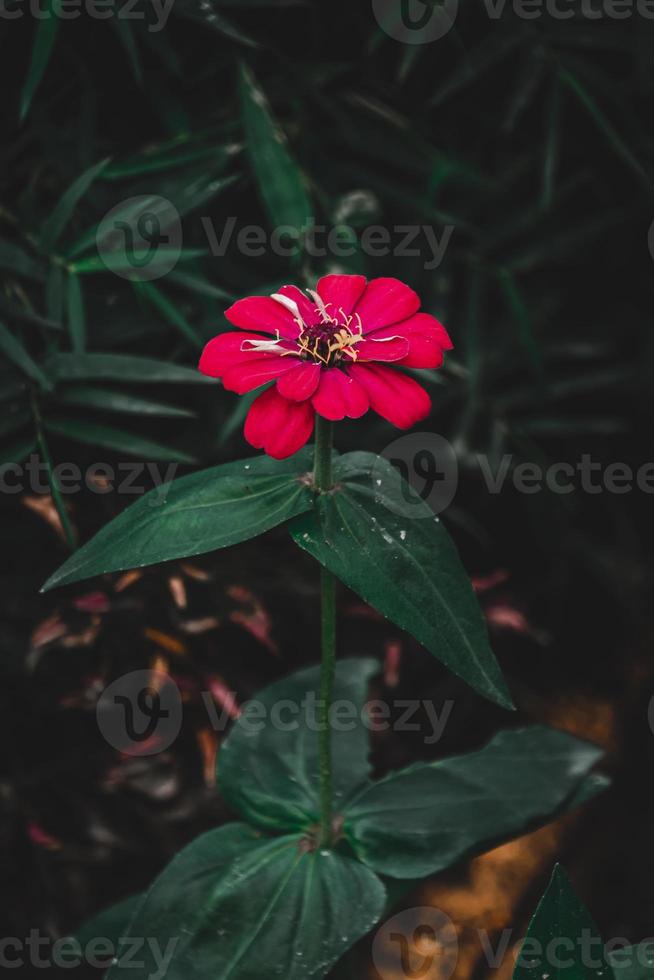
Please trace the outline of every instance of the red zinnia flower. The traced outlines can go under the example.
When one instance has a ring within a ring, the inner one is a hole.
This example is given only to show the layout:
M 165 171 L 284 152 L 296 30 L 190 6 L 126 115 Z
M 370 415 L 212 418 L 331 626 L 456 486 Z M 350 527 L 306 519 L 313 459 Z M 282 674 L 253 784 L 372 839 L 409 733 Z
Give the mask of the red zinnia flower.
M 270 297 L 254 296 L 237 301 L 224 313 L 228 320 L 245 332 L 219 334 L 206 345 L 199 364 L 202 373 L 221 379 L 226 389 L 243 394 L 276 378 L 276 384 L 261 394 L 250 407 L 244 430 L 246 441 L 277 459 L 288 457 L 301 448 L 311 436 L 315 413 L 331 421 L 360 417 L 370 408 L 403 430 L 429 415 L 431 403 L 427 392 L 413 379 L 379 362 L 393 363 L 395 367 L 439 368 L 443 361 L 443 351 L 453 347 L 445 329 L 433 316 L 417 312 L 421 303 L 416 293 L 396 278 L 379 278 L 369 282 L 361 275 L 331 275 L 321 278 L 313 292 L 286 285 Z

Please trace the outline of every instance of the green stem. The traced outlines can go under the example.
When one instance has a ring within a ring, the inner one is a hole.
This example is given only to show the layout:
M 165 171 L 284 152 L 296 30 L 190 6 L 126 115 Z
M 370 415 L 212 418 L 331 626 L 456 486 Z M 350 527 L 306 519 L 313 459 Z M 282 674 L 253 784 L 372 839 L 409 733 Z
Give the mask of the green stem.
M 333 801 L 332 774 L 331 734 L 329 719 L 333 693 L 335 665 L 335 578 L 326 568 L 321 567 L 321 669 L 318 714 L 320 801 L 320 846 L 325 847 L 330 845 L 332 837 Z M 332 488 L 332 452 L 333 424 L 316 415 L 316 429 L 314 467 L 314 482 L 318 492 L 326 492 Z
M 315 486 L 318 490 L 323 492 L 331 489 L 333 484 L 332 469 L 333 423 L 326 420 L 316 414 L 315 425 L 314 479 Z

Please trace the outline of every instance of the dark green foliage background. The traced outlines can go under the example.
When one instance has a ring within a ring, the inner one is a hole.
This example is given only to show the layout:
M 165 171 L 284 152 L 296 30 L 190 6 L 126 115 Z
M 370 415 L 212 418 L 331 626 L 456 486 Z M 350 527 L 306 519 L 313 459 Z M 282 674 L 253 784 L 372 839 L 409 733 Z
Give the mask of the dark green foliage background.
M 462 3 L 454 30 L 434 44 L 400 46 L 379 30 L 368 2 L 231 2 L 176 0 L 164 31 L 150 32 L 145 22 L 80 18 L 59 23 L 41 82 L 31 87 L 35 19 L 0 20 L 2 92 L 0 182 L 0 462 L 21 462 L 37 445 L 56 462 L 178 461 L 183 473 L 194 460 L 206 466 L 249 455 L 241 434 L 245 402 L 192 374 L 203 342 L 228 326 L 221 313 L 231 299 L 294 281 L 305 283 L 332 269 L 400 277 L 421 293 L 424 308 L 445 322 L 456 345 L 441 373 L 424 379 L 433 399 L 433 415 L 420 428 L 443 433 L 456 447 L 460 465 L 460 490 L 445 518 L 472 573 L 509 568 L 520 604 L 549 640 L 545 647 L 526 637 L 495 638 L 494 647 L 520 702 L 540 706 L 561 691 L 612 699 L 619 717 L 621 801 L 610 815 L 630 843 L 615 854 L 615 881 L 643 873 L 640 855 L 652 819 L 630 759 L 653 753 L 647 719 L 652 638 L 651 499 L 647 494 L 487 494 L 474 455 L 512 453 L 515 461 L 625 461 L 636 467 L 652 459 L 652 260 L 647 239 L 653 216 L 654 23 L 635 15 L 625 20 L 521 20 L 507 9 L 499 21 L 489 19 L 481 3 Z M 62 800 L 55 803 L 39 752 L 60 722 L 47 697 L 59 674 L 84 676 L 85 663 L 50 664 L 33 691 L 25 659 L 31 630 L 61 599 L 37 597 L 38 586 L 67 556 L 63 544 L 14 495 L 2 494 L 3 561 L 0 573 L 3 749 L 9 749 L 4 835 L 25 858 L 24 820 L 49 814 L 59 832 L 84 841 L 87 824 L 69 814 L 75 776 L 62 773 Z M 94 231 L 108 210 L 141 193 L 163 195 L 183 212 L 184 249 L 207 251 L 206 218 L 219 234 L 228 218 L 270 230 L 307 206 L 319 224 L 432 225 L 439 238 L 447 224 L 455 229 L 438 269 L 423 268 L 431 256 L 340 259 L 241 255 L 233 242 L 224 256 L 194 255 L 145 287 L 98 266 L 66 284 L 74 244 L 87 235 L 86 257 L 95 261 Z M 86 540 L 133 499 L 83 493 L 70 498 L 70 534 Z M 469 748 L 505 721 L 454 685 L 464 708 L 442 752 Z M 371 415 L 337 429 L 338 448 L 380 451 L 398 434 Z M 242 567 L 277 568 L 288 593 L 310 573 L 276 543 L 249 548 Z M 141 888 L 179 844 L 208 823 L 195 797 L 180 832 L 170 833 L 134 876 L 133 889 Z M 7 868 L 19 925 L 52 915 L 53 900 L 37 898 L 16 861 Z M 288 155 L 274 157 L 262 123 L 251 115 L 253 86 L 260 87 L 287 139 Z M 67 190 L 89 167 L 108 159 L 58 230 L 52 216 Z M 428 691 L 453 682 L 417 650 L 408 674 Z M 87 876 L 82 898 L 62 900 L 63 929 L 101 903 Z M 285 607 L 277 592 L 279 617 L 310 633 L 316 608 Z M 650 919 L 630 885 L 629 925 L 637 941 Z M 284 648 L 293 663 L 314 661 L 313 650 L 289 629 Z M 246 668 L 245 692 L 282 667 Z M 377 762 L 381 770 L 414 757 L 397 746 Z M 596 913 L 609 935 L 616 889 Z M 160 363 L 95 361 L 98 354 L 152 358 Z M 44 875 L 54 894 L 59 873 L 48 866 Z

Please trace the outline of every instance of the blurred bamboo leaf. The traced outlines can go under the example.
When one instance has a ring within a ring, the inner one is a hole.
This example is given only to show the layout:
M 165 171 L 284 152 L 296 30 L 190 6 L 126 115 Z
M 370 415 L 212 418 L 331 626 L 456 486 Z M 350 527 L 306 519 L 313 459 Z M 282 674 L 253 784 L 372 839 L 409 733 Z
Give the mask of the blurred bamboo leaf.
M 217 195 L 231 186 L 238 178 L 236 174 L 221 178 L 213 170 L 209 173 L 205 172 L 198 176 L 193 177 L 186 172 L 159 182 L 156 193 L 130 195 L 112 214 L 112 221 L 105 226 L 97 222 L 81 235 L 67 251 L 68 260 L 76 258 L 94 247 L 111 257 L 111 239 L 119 222 L 132 226 L 144 214 L 157 220 L 159 233 L 165 233 L 171 225 L 190 212 L 206 204 Z M 224 167 L 225 160 L 220 156 L 217 166 L 220 170 Z M 158 246 L 162 251 L 164 246 Z M 201 251 L 195 254 L 205 254 Z
M 519 74 L 513 87 L 513 91 L 509 100 L 502 127 L 504 131 L 510 133 L 514 131 L 520 119 L 534 98 L 540 84 L 545 66 L 544 50 L 541 45 L 529 48 L 522 63 Z
M 33 309 L 31 305 L 28 306 L 24 305 L 20 306 L 9 301 L 0 293 L 0 309 L 5 315 L 9 322 L 25 322 L 35 324 L 36 326 L 50 330 L 61 330 L 61 324 L 47 317 L 42 316 Z
M 502 413 L 531 404 L 542 404 L 543 400 L 552 401 L 558 401 L 615 386 L 626 385 L 633 381 L 633 372 L 620 367 L 601 371 L 596 369 L 578 376 L 550 382 L 544 391 L 538 391 L 531 385 L 512 392 L 504 392 L 497 404 Z
M 243 122 L 246 135 L 248 152 L 257 185 L 271 222 L 276 226 L 287 225 L 299 232 L 307 226 L 312 215 L 312 208 L 301 172 L 288 147 L 285 135 L 273 117 L 266 97 L 248 66 L 241 65 L 239 79 L 239 89 Z
M 194 417 L 196 413 L 188 409 L 147 399 L 128 393 L 91 386 L 80 385 L 68 388 L 57 395 L 58 404 L 71 405 L 98 409 L 106 411 L 144 416 L 179 418 L 187 418 Z
M 27 383 L 22 376 L 16 373 L 11 365 L 6 365 L 7 369 L 0 374 L 0 403 L 4 403 L 20 397 L 26 393 L 28 387 Z
M 86 325 L 83 294 L 79 276 L 73 273 L 69 273 L 67 281 L 67 305 L 69 330 L 71 338 L 72 350 L 77 353 L 84 351 L 86 344 Z
M 177 14 L 201 24 L 231 40 L 252 48 L 258 48 L 260 43 L 251 37 L 220 12 L 216 0 L 178 0 L 175 9 Z
M 505 267 L 512 273 L 522 273 L 552 262 L 554 258 L 560 263 L 569 255 L 579 251 L 584 245 L 598 239 L 600 234 L 625 222 L 639 211 L 641 207 L 640 203 L 631 210 L 621 208 L 598 214 L 593 214 L 587 222 L 579 222 L 564 226 L 561 232 L 535 241 L 534 246 L 528 245 L 521 248 L 516 255 L 505 263 Z
M 63 318 L 64 300 L 64 271 L 62 266 L 58 263 L 53 263 L 50 268 L 46 284 L 45 298 L 46 312 L 48 317 L 57 323 L 61 323 Z
M 553 202 L 555 175 L 558 162 L 561 122 L 561 87 L 559 74 L 555 73 L 551 81 L 547 107 L 546 122 L 546 137 L 545 150 L 543 158 L 543 169 L 541 203 L 543 207 L 549 209 Z
M 84 380 L 112 380 L 124 382 L 149 383 L 166 383 L 215 384 L 215 380 L 208 378 L 195 369 L 156 359 L 130 355 L 99 353 L 59 353 L 51 356 L 46 362 L 45 368 L 49 378 L 55 381 Z
M 45 434 L 41 409 L 36 395 L 32 392 L 31 404 L 37 444 L 43 464 L 45 465 L 47 477 L 53 501 L 58 514 L 65 539 L 68 546 L 71 550 L 75 549 L 77 541 L 76 533 L 69 516 L 68 510 L 61 494 L 61 490 Z
M 32 436 L 20 440 L 7 446 L 0 447 L 0 465 L 13 464 L 20 464 L 35 450 L 37 445 L 36 438 Z
M 126 452 L 134 456 L 139 456 L 147 460 L 168 461 L 182 463 L 195 463 L 194 458 L 183 451 L 114 427 L 78 419 L 49 418 L 44 422 L 48 432 L 94 446 L 98 446 L 118 452 Z
M 77 178 L 63 195 L 47 220 L 43 224 L 40 235 L 40 244 L 43 251 L 47 253 L 51 252 L 65 229 L 72 216 L 76 206 L 86 193 L 94 181 L 102 172 L 111 159 L 107 157 L 89 168 Z
M 461 67 L 448 78 L 444 85 L 438 89 L 429 101 L 431 106 L 438 106 L 470 84 L 478 80 L 501 60 L 512 53 L 513 49 L 525 42 L 521 31 L 505 36 L 493 31 L 492 34 L 478 45 L 465 59 Z
M 514 278 L 508 270 L 504 269 L 500 273 L 500 283 L 505 296 L 516 327 L 518 337 L 537 377 L 543 380 L 543 364 L 540 349 L 534 334 L 532 320 L 530 313 L 521 291 Z
M 133 283 L 135 289 L 140 296 L 144 297 L 149 304 L 162 315 L 165 320 L 179 331 L 182 336 L 197 348 L 202 347 L 202 341 L 198 333 L 187 321 L 183 315 L 158 287 L 151 282 L 137 281 Z
M 235 298 L 233 294 L 215 285 L 199 275 L 181 270 L 175 269 L 168 274 L 167 279 L 195 293 L 206 296 L 210 298 L 231 303 Z
M 0 438 L 4 439 L 7 436 L 15 432 L 26 425 L 30 420 L 30 414 L 28 410 L 21 406 L 12 406 L 13 410 L 6 411 L 0 417 Z
M 467 297 L 464 325 L 464 352 L 466 361 L 468 393 L 460 425 L 460 438 L 466 442 L 476 414 L 480 398 L 480 388 L 482 365 L 481 324 L 482 306 L 481 302 L 483 279 L 482 268 L 478 261 L 473 261 L 468 272 Z
M 37 282 L 42 282 L 45 277 L 43 269 L 36 260 L 35 260 L 20 247 L 11 242 L 0 239 L 0 268 L 14 273 Z
M 606 418 L 594 417 L 584 418 L 559 416 L 561 417 L 543 417 L 530 420 L 524 420 L 521 424 L 521 428 L 529 435 L 536 435 L 547 436 L 551 435 L 562 436 L 578 434 L 587 434 L 612 435 L 625 431 L 627 427 L 625 421 L 615 418 Z
M 179 144 L 177 151 L 167 148 L 161 151 L 153 150 L 111 166 L 105 172 L 103 177 L 107 180 L 118 180 L 130 177 L 170 170 L 205 160 L 214 160 L 220 157 L 220 151 L 211 146 L 203 146 L 195 148 L 186 144 Z
M 0 350 L 18 367 L 29 377 L 38 383 L 43 389 L 48 390 L 53 386 L 46 375 L 39 366 L 32 358 L 24 346 L 4 324 L 0 321 Z
M 580 102 L 605 138 L 607 142 L 619 156 L 641 180 L 651 192 L 652 186 L 650 178 L 646 170 L 636 158 L 595 100 L 578 78 L 578 77 L 566 68 L 560 67 L 559 74 L 562 83 L 572 91 Z
M 141 63 L 137 44 L 131 24 L 122 19 L 119 15 L 111 19 L 112 25 L 124 50 L 135 80 L 138 85 L 141 85 L 143 81 L 143 71 Z
M 138 279 L 138 270 L 134 268 L 132 256 L 121 250 L 120 252 L 104 252 L 100 255 L 79 259 L 71 263 L 68 268 L 71 273 L 82 274 L 88 274 L 102 272 L 109 272 L 132 273 L 134 280 Z M 166 272 L 172 263 L 178 261 L 186 261 L 206 256 L 207 249 L 180 249 L 173 247 L 157 246 L 152 258 L 148 261 L 146 274 L 150 275 L 160 268 L 164 268 Z
M 37 24 L 28 72 L 21 94 L 19 116 L 21 122 L 25 120 L 37 88 L 44 74 L 50 59 L 58 31 L 59 23 L 59 0 L 46 0 L 41 14 L 43 18 Z
M 66 253 L 68 260 L 73 259 L 87 251 L 95 245 L 99 249 L 108 247 L 107 241 L 114 232 L 116 223 L 120 221 L 128 225 L 132 224 L 140 214 L 147 212 L 152 214 L 158 219 L 160 231 L 166 231 L 166 220 L 170 221 L 175 217 L 171 210 L 168 202 L 162 200 L 157 194 L 131 196 L 119 207 L 119 201 L 113 214 L 113 223 L 110 227 L 103 228 L 96 222 L 82 235 L 76 240 Z
M 175 173 L 161 178 L 157 187 L 158 194 L 174 207 L 180 217 L 184 217 L 197 209 L 206 205 L 221 193 L 233 187 L 239 178 L 239 174 L 221 175 L 229 159 L 228 155 L 216 151 L 213 166 L 209 168 L 206 164 L 191 172 L 187 170 L 179 174 Z

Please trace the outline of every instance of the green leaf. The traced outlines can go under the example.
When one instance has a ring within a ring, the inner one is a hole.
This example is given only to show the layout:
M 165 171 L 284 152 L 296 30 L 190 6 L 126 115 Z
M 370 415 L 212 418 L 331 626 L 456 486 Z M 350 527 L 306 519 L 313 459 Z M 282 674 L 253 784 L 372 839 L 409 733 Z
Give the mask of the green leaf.
M 271 222 L 275 225 L 288 225 L 299 231 L 307 226 L 312 213 L 312 206 L 305 188 L 302 175 L 287 146 L 285 137 L 272 115 L 265 96 L 249 67 L 241 66 L 239 85 L 242 113 L 250 161 L 260 194 L 268 212 Z
M 105 171 L 104 178 L 108 180 L 118 180 L 128 177 L 165 171 L 203 160 L 210 160 L 221 154 L 221 149 L 214 146 L 185 147 L 166 144 L 164 148 L 147 148 L 142 152 L 135 156 L 113 165 Z
M 646 169 L 634 156 L 628 146 L 607 118 L 603 111 L 578 77 L 566 68 L 559 67 L 559 78 L 575 95 L 606 140 L 616 153 L 639 178 L 646 188 L 651 191 L 652 184 Z
M 535 374 L 539 378 L 543 377 L 543 365 L 540 350 L 534 334 L 531 315 L 523 296 L 514 278 L 508 270 L 502 270 L 500 277 L 500 284 L 504 293 L 515 323 L 518 338 L 521 342 Z
M 118 949 L 121 938 L 126 935 L 127 929 L 137 910 L 143 902 L 145 897 L 143 892 L 129 897 L 101 911 L 91 918 L 84 921 L 74 932 L 74 937 L 84 949 L 90 943 L 99 938 L 106 939 L 111 943 L 114 950 Z
M 159 220 L 159 231 L 164 232 L 172 221 L 177 221 L 177 216 L 169 202 L 154 194 L 131 196 L 121 204 L 117 205 L 112 222 L 104 226 L 95 223 L 82 234 L 67 251 L 67 257 L 71 259 L 83 253 L 94 246 L 98 249 L 102 248 L 110 252 L 111 238 L 115 229 L 115 222 L 120 220 L 128 224 L 135 222 L 142 213 L 152 214 Z
M 133 273 L 133 279 L 138 279 L 139 273 L 130 260 L 131 256 L 122 251 L 114 253 L 109 252 L 76 260 L 68 266 L 70 272 L 81 274 L 89 274 L 101 272 L 122 272 Z M 172 262 L 181 261 L 186 261 L 207 255 L 206 249 L 179 249 L 175 247 L 157 246 L 156 251 L 147 264 L 147 274 L 151 275 L 160 267 L 167 271 Z
M 220 194 L 232 187 L 240 179 L 238 174 L 220 176 L 230 158 L 217 148 L 214 167 L 209 168 L 205 165 L 191 173 L 184 169 L 177 175 L 172 175 L 158 185 L 158 193 L 168 202 L 172 203 L 180 216 L 182 217 L 207 204 Z
M 612 969 L 615 980 L 652 980 L 654 976 L 654 940 L 648 939 L 641 943 L 607 953 L 608 962 Z
M 4 439 L 6 436 L 11 434 L 24 427 L 31 418 L 30 412 L 22 406 L 15 404 L 5 408 L 0 415 L 0 439 Z
M 44 18 L 38 22 L 32 49 L 30 64 L 21 95 L 19 118 L 21 122 L 25 119 L 30 107 L 33 97 L 47 67 L 51 56 L 58 30 L 59 22 L 58 0 L 46 0 L 42 13 Z
M 149 938 L 138 954 L 142 965 L 129 969 L 131 980 L 145 980 L 162 967 L 152 953 L 153 944 L 159 954 L 168 950 L 172 954 L 166 970 L 166 980 L 259 980 L 276 972 L 287 980 L 322 979 L 343 953 L 376 924 L 384 911 L 385 893 L 383 884 L 374 874 L 355 861 L 336 852 L 311 849 L 309 843 L 296 835 L 267 840 L 245 825 L 231 824 L 204 834 L 179 853 L 152 885 L 128 930 L 131 936 Z M 120 980 L 123 976 L 119 961 L 109 972 L 106 980 Z
M 205 553 L 250 539 L 309 509 L 313 502 L 313 494 L 302 478 L 311 465 L 310 454 L 301 452 L 282 463 L 263 456 L 226 464 L 186 476 L 146 494 L 103 529 L 64 564 L 46 583 L 44 590 L 97 575 Z
M 90 380 L 110 380 L 126 382 L 147 383 L 175 383 L 196 384 L 215 383 L 214 379 L 208 378 L 195 369 L 156 359 L 129 355 L 101 353 L 60 353 L 52 355 L 46 362 L 45 367 L 48 376 L 55 381 Z
M 17 323 L 29 323 L 37 326 L 43 330 L 61 330 L 61 324 L 41 315 L 32 308 L 31 304 L 27 305 L 16 305 L 4 295 L 0 294 L 0 314 L 4 314 L 5 318 L 10 322 Z M 25 300 L 25 294 L 21 294 L 21 299 Z
M 207 0 L 203 3 L 199 0 L 178 0 L 176 7 L 176 13 L 181 16 L 194 21 L 222 35 L 230 40 L 235 41 L 251 48 L 260 48 L 259 42 L 252 38 L 230 20 L 225 17 L 217 0 Z
M 187 418 L 196 416 L 193 411 L 178 406 L 161 403 L 123 392 L 91 386 L 82 385 L 69 388 L 59 393 L 57 399 L 60 404 L 80 406 L 99 409 L 106 411 L 144 416 L 178 418 Z
M 518 32 L 502 35 L 497 32 L 493 32 L 480 43 L 470 51 L 465 53 L 465 57 L 457 71 L 443 75 L 443 81 L 429 101 L 430 106 L 437 106 L 474 82 L 479 82 L 480 78 L 508 56 L 512 55 L 513 49 L 524 43 L 524 35 Z
M 28 386 L 22 375 L 18 375 L 13 369 L 13 366 L 7 365 L 5 370 L 0 372 L 0 403 L 4 403 L 23 396 L 27 391 Z
M 0 268 L 16 273 L 21 276 L 39 282 L 44 280 L 44 272 L 40 265 L 20 247 L 11 242 L 0 240 Z
M 35 436 L 30 436 L 0 449 L 0 465 L 21 463 L 33 452 L 36 447 L 37 443 Z
M 112 240 L 118 220 L 130 225 L 137 223 L 141 215 L 146 214 L 159 220 L 158 232 L 163 233 L 188 213 L 203 205 L 234 184 L 238 178 L 235 174 L 221 178 L 215 176 L 215 170 L 207 171 L 204 167 L 200 174 L 193 178 L 186 171 L 180 176 L 161 183 L 157 194 L 139 195 L 128 199 L 112 213 L 112 221 L 93 225 L 81 235 L 67 252 L 68 259 L 76 258 L 92 248 L 102 251 L 102 256 L 93 255 L 86 259 L 77 259 L 73 264 L 74 269 L 86 271 L 97 271 L 110 263 L 112 269 L 129 271 L 132 267 L 124 265 L 125 259 L 122 248 L 112 258 L 111 253 L 115 247 Z M 206 255 L 206 249 L 171 249 L 161 245 L 157 247 L 156 255 L 148 264 L 148 269 L 152 268 L 156 262 L 170 264 L 170 258 L 183 260 Z M 222 169 L 227 158 L 218 158 L 217 165 Z
M 132 25 L 123 20 L 119 17 L 114 17 L 111 22 L 114 29 L 124 50 L 131 68 L 136 84 L 141 85 L 143 80 L 143 73 L 138 48 L 132 27 Z
M 101 172 L 108 164 L 111 158 L 107 157 L 90 167 L 76 179 L 63 195 L 48 219 L 44 222 L 40 236 L 40 245 L 43 251 L 47 253 L 51 252 L 68 224 L 78 203 Z
M 0 321 L 0 351 L 29 377 L 36 381 L 44 390 L 49 390 L 52 386 L 48 378 L 30 355 L 23 345 L 4 324 Z
M 234 302 L 234 295 L 198 275 L 175 269 L 168 274 L 168 280 L 177 284 L 187 289 L 192 292 L 222 301 Z
M 560 865 L 556 865 L 549 884 L 530 923 L 513 971 L 513 980 L 542 980 L 543 974 L 549 974 L 559 980 L 612 980 L 611 971 L 603 955 L 603 945 L 596 926 L 585 907 L 573 890 L 567 877 Z
M 183 463 L 195 462 L 193 457 L 182 451 L 157 442 L 114 427 L 78 419 L 49 418 L 45 422 L 46 429 L 51 433 L 93 446 L 98 446 L 119 452 L 123 452 L 149 460 L 168 461 Z
M 190 341 L 195 347 L 202 347 L 202 342 L 196 330 L 190 325 L 182 314 L 160 289 L 150 282 L 135 280 L 134 286 L 138 293 L 144 297 L 161 315 L 169 323 L 186 339 Z
M 469 580 L 453 544 L 441 523 L 388 462 L 370 453 L 350 453 L 334 462 L 335 491 L 319 496 L 315 510 L 290 526 L 293 539 L 379 612 L 420 640 L 434 655 L 480 693 L 507 708 L 513 705 L 488 641 L 487 630 Z
M 551 208 L 554 197 L 554 187 L 557 167 L 559 162 L 561 126 L 561 86 L 558 73 L 556 73 L 550 83 L 550 88 L 546 118 L 546 133 L 545 150 L 543 158 L 541 203 L 544 208 Z
M 47 316 L 56 323 L 60 324 L 63 318 L 64 302 L 64 268 L 59 264 L 52 264 L 47 277 L 45 303 Z
M 498 733 L 484 748 L 475 752 L 430 763 L 419 763 L 391 774 L 362 791 L 346 811 L 345 834 L 358 857 L 377 872 L 399 878 L 418 878 L 452 865 L 470 852 L 487 848 L 551 819 L 577 792 L 602 754 L 599 748 L 560 731 L 536 726 Z
M 258 693 L 254 701 L 243 706 L 241 715 L 220 748 L 217 765 L 219 787 L 230 806 L 249 822 L 269 830 L 304 830 L 316 821 L 319 814 L 318 741 L 316 707 L 319 696 L 320 666 L 304 669 L 274 683 Z M 336 668 L 333 703 L 341 705 L 332 714 L 332 755 L 334 803 L 336 812 L 341 811 L 351 794 L 366 784 L 369 774 L 369 730 L 362 721 L 369 679 L 380 669 L 378 663 L 371 659 L 354 658 L 338 661 Z
M 71 520 L 69 512 L 62 494 L 60 483 L 49 448 L 44 429 L 42 410 L 35 392 L 32 392 L 31 401 L 31 406 L 37 444 L 45 467 L 53 502 L 60 520 L 65 539 L 69 548 L 72 552 L 77 545 L 77 532 Z
M 67 280 L 67 299 L 68 323 L 71 340 L 72 348 L 75 353 L 83 353 L 86 342 L 86 324 L 83 295 L 79 277 L 71 272 Z

